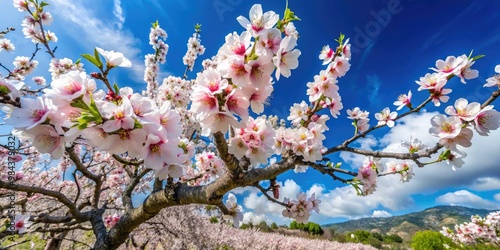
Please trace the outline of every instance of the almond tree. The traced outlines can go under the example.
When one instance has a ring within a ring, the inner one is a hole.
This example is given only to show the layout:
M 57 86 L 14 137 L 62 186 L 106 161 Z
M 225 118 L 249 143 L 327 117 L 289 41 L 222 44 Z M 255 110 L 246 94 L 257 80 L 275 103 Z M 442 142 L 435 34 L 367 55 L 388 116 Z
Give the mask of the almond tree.
M 434 69 L 416 82 L 428 99 L 418 104 L 412 103 L 412 94 L 403 95 L 393 104 L 406 111 L 399 114 L 387 108 L 375 115 L 377 125 L 369 125 L 369 111 L 363 111 L 358 107 L 347 111 L 354 127 L 354 134 L 337 146 L 327 147 L 323 146 L 330 116 L 337 118 L 343 108 L 339 82 L 349 69 L 351 56 L 349 40 L 341 34 L 333 47 L 326 45 L 318 56 L 325 66 L 308 84 L 307 100 L 293 105 L 286 121 L 277 117 L 263 115 L 266 101 L 281 77 L 288 78 L 299 65 L 300 52 L 296 47 L 299 36 L 294 24 L 299 18 L 287 7 L 282 17 L 272 11 L 264 12 L 258 3 L 251 8 L 248 18 L 241 16 L 237 19 L 245 30 L 228 34 L 217 55 L 202 62 L 203 70 L 190 80 L 187 76 L 199 55 L 205 51 L 200 39 L 201 25 L 195 25 L 195 32 L 188 42 L 188 50 L 183 60 L 187 68 L 182 77 L 159 78 L 160 65 L 165 62 L 169 46 L 165 43 L 167 34 L 157 21 L 152 25 L 149 38 L 155 53 L 146 55 L 144 79 L 148 87 L 140 93 L 131 88 L 110 83 L 109 72 L 131 67 L 131 62 L 121 53 L 97 48 L 90 54 L 81 54 L 88 64 L 84 68 L 80 59 L 59 58 L 53 45 L 59 38 L 45 27 L 52 21 L 47 2 L 35 0 L 13 0 L 14 6 L 26 15 L 22 33 L 36 45 L 32 57 L 16 56 L 13 70 L 0 63 L 7 74 L 0 78 L 0 102 L 5 113 L 4 122 L 14 128 L 2 150 L 1 181 L 3 218 L 10 219 L 2 236 L 8 235 L 10 231 L 21 233 L 47 232 L 52 239 L 47 248 L 59 245 L 67 233 L 76 230 L 92 230 L 95 238 L 92 249 L 116 249 L 128 239 L 133 231 L 168 207 L 196 204 L 216 206 L 238 226 L 242 211 L 232 196 L 225 203 L 223 197 L 235 188 L 251 186 L 257 188 L 270 200 L 283 206 L 283 216 L 306 222 L 312 211 L 318 212 L 320 201 L 313 195 L 297 194 L 296 201 L 287 196 L 281 201 L 275 178 L 288 171 L 302 172 L 310 168 L 355 188 L 361 196 L 375 192 L 378 177 L 395 174 L 401 175 L 403 181 L 409 181 L 413 175 L 412 168 L 443 161 L 459 167 L 465 155 L 463 147 L 470 147 L 474 129 L 481 137 L 500 127 L 500 115 L 491 104 L 499 95 L 500 77 L 496 75 L 486 81 L 485 87 L 494 87 L 490 97 L 482 103 L 470 103 L 461 99 L 430 120 L 430 134 L 440 139 L 436 145 L 424 146 L 417 137 L 404 144 L 408 149 L 407 153 L 366 150 L 352 146 L 354 142 L 385 126 L 394 127 L 397 120 L 421 110 L 432 102 L 436 107 L 449 100 L 450 79 L 457 77 L 463 83 L 478 76 L 478 71 L 471 68 L 480 56 L 464 55 L 438 60 Z M 350 152 L 367 157 L 356 173 L 330 161 L 327 157 L 339 152 Z M 39 64 L 35 59 L 39 50 L 45 50 L 52 59 L 48 70 L 52 74 L 48 84 L 44 77 L 27 78 Z M 1 51 L 15 51 L 15 45 L 7 38 L 0 38 Z M 148 197 L 139 205 L 132 203 L 133 196 L 145 192 Z M 6 37 L 14 30 L 8 29 L 0 34 Z M 272 155 L 278 155 L 278 161 L 268 161 Z M 388 159 L 387 168 L 380 162 L 382 158 Z M 435 157 L 433 161 L 425 162 L 421 158 Z M 21 168 L 15 168 L 15 162 L 23 161 Z M 38 84 L 38 88 L 30 88 L 31 82 Z M 14 136 L 20 140 L 19 145 L 13 140 Z M 105 89 L 97 88 L 101 82 Z M 16 199 L 11 202 L 13 191 Z

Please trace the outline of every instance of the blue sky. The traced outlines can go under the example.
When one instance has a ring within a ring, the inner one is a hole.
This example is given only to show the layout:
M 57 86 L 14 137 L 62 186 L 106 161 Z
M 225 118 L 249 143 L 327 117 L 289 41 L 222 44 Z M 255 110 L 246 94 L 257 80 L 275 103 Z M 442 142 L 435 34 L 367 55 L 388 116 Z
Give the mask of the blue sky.
M 318 58 L 321 48 L 327 44 L 333 45 L 340 32 L 351 38 L 353 50 L 351 70 L 338 83 L 343 101 L 342 117 L 330 120 L 327 124 L 330 128 L 324 145 L 332 147 L 353 134 L 353 128 L 345 117 L 346 110 L 357 106 L 370 111 L 371 125 L 375 124 L 374 114 L 385 107 L 396 108 L 392 104 L 398 95 L 413 90 L 415 103 L 427 99 L 427 93 L 417 91 L 415 80 L 429 72 L 428 68 L 433 67 L 437 59 L 444 59 L 449 55 L 459 56 L 471 52 L 487 55 L 473 66 L 480 71 L 480 76 L 464 85 L 454 78 L 449 84 L 453 91 L 450 95 L 451 99 L 445 106 L 452 105 L 457 98 L 463 97 L 471 101 L 484 101 L 492 90 L 481 87 L 494 72 L 494 66 L 500 63 L 498 48 L 500 41 L 500 17 L 497 13 L 500 2 L 492 0 L 460 1 L 403 0 L 345 1 L 309 1 L 289 0 L 289 6 L 302 20 L 295 23 L 300 35 L 298 46 L 302 53 L 299 59 L 299 67 L 289 79 L 283 78 L 274 85 L 275 90 L 265 113 L 286 118 L 290 106 L 306 98 L 306 84 L 324 68 Z M 149 25 L 157 19 L 168 34 L 169 50 L 166 63 L 161 68 L 163 77 L 169 74 L 180 76 L 185 72 L 182 57 L 186 50 L 187 39 L 193 34 L 193 24 L 202 23 L 202 44 L 207 48 L 194 70 L 200 69 L 201 60 L 214 55 L 223 43 L 225 35 L 234 31 L 240 33 L 244 30 L 235 19 L 240 15 L 247 17 L 250 7 L 257 1 L 227 0 L 204 1 L 186 0 L 161 1 L 157 0 L 145 1 L 94 0 L 80 1 L 50 0 L 48 9 L 54 17 L 54 23 L 47 28 L 59 37 L 57 56 L 76 60 L 80 54 L 92 52 L 94 46 L 122 52 L 131 60 L 134 66 L 129 70 L 117 69 L 111 77 L 122 86 L 133 86 L 137 91 L 145 88 L 142 72 L 144 55 L 153 51 L 148 44 Z M 500 172 L 495 157 L 500 151 L 499 132 L 495 131 L 490 137 L 481 137 L 475 134 L 464 167 L 455 171 L 445 164 L 435 164 L 415 171 L 416 177 L 409 183 L 401 184 L 397 175 L 380 179 L 377 193 L 367 197 L 356 197 L 354 190 L 310 170 L 303 174 L 286 173 L 278 178 L 282 185 L 282 194 L 294 197 L 297 191 L 314 192 L 322 198 L 321 213 L 312 217 L 312 221 L 322 224 L 353 218 L 402 214 L 440 204 L 452 204 L 491 209 L 500 209 Z M 358 146 L 366 148 L 401 151 L 400 142 L 415 136 L 431 146 L 437 141 L 428 134 L 429 120 L 437 109 L 429 105 L 426 111 L 406 118 L 393 129 L 383 128 L 377 133 L 362 140 Z M 281 207 L 271 204 L 253 188 L 234 190 L 246 213 L 245 218 L 272 220 L 284 223 L 290 222 L 280 216 Z M 20 24 L 23 16 L 12 7 L 11 1 L 1 1 L 0 6 L 1 26 L 14 26 L 18 30 L 8 36 L 16 46 L 16 55 L 30 55 L 35 47 L 22 36 Z M 329 157 L 334 161 L 342 161 L 346 167 L 356 170 L 363 158 L 343 153 Z M 282 16 L 286 1 L 267 1 L 262 3 L 264 11 L 273 10 Z M 50 76 L 45 70 L 50 58 L 41 52 L 38 57 L 40 64 L 36 74 Z M 8 66 L 14 55 L 1 53 L 0 62 Z M 88 73 L 93 67 L 86 63 Z M 196 77 L 192 71 L 188 77 Z

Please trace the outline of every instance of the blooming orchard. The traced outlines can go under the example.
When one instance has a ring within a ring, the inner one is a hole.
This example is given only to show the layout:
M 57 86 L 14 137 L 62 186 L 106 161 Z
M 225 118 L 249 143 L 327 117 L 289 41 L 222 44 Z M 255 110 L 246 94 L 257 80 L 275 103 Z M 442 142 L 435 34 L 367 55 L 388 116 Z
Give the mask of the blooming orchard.
M 466 222 L 459 225 L 455 225 L 454 231 L 444 226 L 441 233 L 447 237 L 451 238 L 454 242 L 463 244 L 468 245 L 472 245 L 477 243 L 481 243 L 488 242 L 496 246 L 500 246 L 500 211 L 498 211 L 489 213 L 484 219 L 478 216 L 471 216 L 471 222 Z
M 162 208 L 196 203 L 217 206 L 237 227 L 242 219 L 242 210 L 231 190 L 238 187 L 252 186 L 258 188 L 270 200 L 283 206 L 282 215 L 305 223 L 313 211 L 319 212 L 320 197 L 298 193 L 295 200 L 279 196 L 279 185 L 272 184 L 266 187 L 266 179 L 274 183 L 277 176 L 291 169 L 300 174 L 310 167 L 339 181 L 353 186 L 360 195 L 369 195 L 376 190 L 378 177 L 398 173 L 404 183 L 412 178 L 414 165 L 421 167 L 435 162 L 446 161 L 454 167 L 461 167 L 473 134 L 485 136 L 500 126 L 500 114 L 491 104 L 499 95 L 500 77 L 496 75 L 488 79 L 484 87 L 494 87 L 491 97 L 482 103 L 470 103 L 462 97 L 430 121 L 429 133 L 440 140 L 436 145 L 423 145 L 416 137 L 402 143 L 409 153 L 380 152 L 353 148 L 351 143 L 382 127 L 395 127 L 398 119 L 419 111 L 432 101 L 436 107 L 448 102 L 451 89 L 449 80 L 456 77 L 463 83 L 478 76 L 478 71 L 471 68 L 479 56 L 451 56 L 437 61 L 432 73 L 428 73 L 416 82 L 427 99 L 418 105 L 412 102 L 412 92 L 400 96 L 394 103 L 398 112 L 407 107 L 401 115 L 387 107 L 374 115 L 378 125 L 370 126 L 370 112 L 356 107 L 346 112 L 354 127 L 354 135 L 337 146 L 328 148 L 323 144 L 330 120 L 343 114 L 341 79 L 349 71 L 351 55 L 349 40 L 342 35 L 336 40 L 337 45 L 323 47 L 318 57 L 326 67 L 307 83 L 307 100 L 293 105 L 286 120 L 262 114 L 274 88 L 282 77 L 288 78 L 299 65 L 300 52 L 296 47 L 299 36 L 293 22 L 300 19 L 287 7 L 282 17 L 272 11 L 264 11 L 259 3 L 250 8 L 249 18 L 241 16 L 237 18 L 243 29 L 229 34 L 215 56 L 202 62 L 203 70 L 192 80 L 187 79 L 187 71 L 192 71 L 197 57 L 204 54 L 205 49 L 201 42 L 201 25 L 195 25 L 195 32 L 188 42 L 188 50 L 183 59 L 186 69 L 183 77 L 159 77 L 160 65 L 165 63 L 168 50 L 167 35 L 158 22 L 153 23 L 148 41 L 155 52 L 145 56 L 144 80 L 148 86 L 141 92 L 109 81 L 108 73 L 131 67 L 132 63 L 121 53 L 96 47 L 92 54 L 82 54 L 84 61 L 57 57 L 53 44 L 58 41 L 56 35 L 46 29 L 52 20 L 47 3 L 33 0 L 14 0 L 14 6 L 27 16 L 22 24 L 24 36 L 38 46 L 42 45 L 53 59 L 47 69 L 51 74 L 51 80 L 38 76 L 28 77 L 39 64 L 34 57 L 15 57 L 13 70 L 5 66 L 6 76 L 0 76 L 0 102 L 6 115 L 4 122 L 14 128 L 11 133 L 21 139 L 21 146 L 12 157 L 5 147 L 1 148 L 0 156 L 2 160 L 0 188 L 17 192 L 22 212 L 11 219 L 17 232 L 48 232 L 57 233 L 80 229 L 93 231 L 96 239 L 94 249 L 114 249 L 120 246 L 134 229 L 160 212 Z M 355 173 L 329 161 L 325 157 L 341 150 L 367 156 L 364 162 Z M 15 45 L 7 38 L 0 38 L 0 53 L 15 52 Z M 132 204 L 132 197 L 139 193 L 149 194 L 139 207 Z M 23 162 L 21 169 L 9 169 L 5 163 L 10 159 Z M 15 185 L 9 185 L 8 170 L 16 172 Z M 433 162 L 421 162 L 420 158 L 440 153 Z M 279 160 L 268 163 L 272 155 L 278 155 Z M 43 204 L 47 199 L 53 202 L 54 208 Z M 385 164 L 380 158 L 391 158 Z M 1 33 L 7 37 L 12 30 Z M 228 192 L 228 200 L 222 201 Z M 62 240 L 54 236 L 51 240 Z

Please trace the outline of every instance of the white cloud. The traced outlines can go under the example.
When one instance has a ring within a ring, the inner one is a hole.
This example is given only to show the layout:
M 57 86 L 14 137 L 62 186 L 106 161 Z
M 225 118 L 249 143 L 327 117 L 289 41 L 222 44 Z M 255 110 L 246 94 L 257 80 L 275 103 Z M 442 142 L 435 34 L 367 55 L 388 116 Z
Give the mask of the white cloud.
M 117 20 L 117 22 L 116 23 L 119 29 L 122 29 L 123 25 L 124 21 L 125 23 L 125 18 L 123 12 L 123 10 L 121 6 L 121 1 L 119 0 L 114 0 L 113 14 Z
M 494 195 L 494 199 L 495 201 L 499 201 L 500 203 L 500 193 Z
M 140 40 L 135 37 L 131 32 L 127 30 L 117 29 L 113 24 L 114 22 L 108 22 L 101 20 L 102 18 L 95 15 L 86 7 L 84 7 L 83 2 L 79 2 L 62 0 L 52 0 L 50 4 L 54 6 L 53 11 L 54 20 L 56 20 L 54 25 L 64 25 L 59 28 L 59 32 L 66 32 L 68 36 L 72 37 L 74 41 L 84 47 L 88 52 L 92 51 L 95 46 L 100 47 L 106 50 L 112 50 L 122 52 L 133 64 L 132 69 L 135 77 L 138 81 L 142 81 L 144 69 L 143 57 L 139 48 Z M 121 7 L 117 4 L 118 0 L 114 2 L 115 5 L 113 11 L 115 17 L 121 18 L 123 14 Z M 123 23 L 119 18 L 118 23 Z
M 500 206 L 500 204 L 481 198 L 481 197 L 466 190 L 458 190 L 460 191 L 451 192 L 447 193 L 436 198 L 436 202 L 443 204 L 450 205 L 459 205 L 463 206 L 479 208 L 488 209 L 498 209 Z
M 260 222 L 264 221 L 267 223 L 271 222 L 271 221 L 266 215 L 262 214 L 256 214 L 252 212 L 245 212 L 243 216 L 243 220 L 242 222 L 246 224 L 250 222 L 255 225 L 260 223 Z
M 480 177 L 482 178 L 478 178 L 469 186 L 468 187 L 473 190 L 478 191 L 498 190 L 500 190 L 500 178 L 486 177 Z
M 435 193 L 442 189 L 451 187 L 462 188 L 469 188 L 473 190 L 493 190 L 498 189 L 497 185 L 500 178 L 500 174 L 496 160 L 500 143 L 497 139 L 500 134 L 500 130 L 495 130 L 487 137 L 480 136 L 475 132 L 471 148 L 466 149 L 468 156 L 464 159 L 465 163 L 463 167 L 454 171 L 444 162 L 428 165 L 423 168 L 414 167 L 415 176 L 409 183 L 402 183 L 396 175 L 380 177 L 377 183 L 377 191 L 373 194 L 366 197 L 357 197 L 353 188 L 349 186 L 337 188 L 322 196 L 321 213 L 331 217 L 344 217 L 348 218 L 369 217 L 374 209 L 386 208 L 390 210 L 410 209 L 415 203 L 411 196 L 417 194 L 426 195 Z M 437 139 L 429 135 L 428 130 L 431 126 L 429 120 L 438 113 L 424 113 L 405 117 L 385 135 L 379 141 L 384 147 L 381 151 L 394 152 L 407 152 L 401 145 L 401 141 L 410 139 L 410 137 L 417 138 L 430 147 L 437 143 Z M 365 156 L 346 153 L 341 153 L 341 158 L 355 169 L 363 162 Z M 432 158 L 422 159 L 422 162 L 429 162 L 438 157 L 434 155 Z M 481 145 L 491 145 L 486 148 Z M 486 206 L 487 202 L 480 206 Z M 469 205 L 475 207 L 474 203 Z
M 372 214 L 372 217 L 376 218 L 379 217 L 391 217 L 392 215 L 392 214 L 384 210 L 374 210 Z

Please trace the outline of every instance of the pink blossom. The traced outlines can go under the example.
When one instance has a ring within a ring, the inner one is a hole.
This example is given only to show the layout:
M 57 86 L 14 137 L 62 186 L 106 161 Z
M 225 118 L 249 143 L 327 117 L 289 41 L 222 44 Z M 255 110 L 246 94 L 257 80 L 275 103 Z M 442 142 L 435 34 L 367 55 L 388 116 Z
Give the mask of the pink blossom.
M 131 67 L 132 65 L 129 59 L 128 59 L 120 52 L 116 52 L 112 50 L 110 51 L 106 51 L 96 46 L 96 50 L 100 53 L 99 54 L 103 56 L 106 61 L 106 64 L 108 68 L 117 67 L 115 66 L 122 67 Z
M 230 193 L 229 192 L 228 198 L 225 205 L 227 208 L 231 213 L 231 215 L 229 215 L 233 222 L 233 226 L 237 228 L 239 228 L 241 220 L 242 221 L 243 221 L 243 217 L 242 208 L 240 205 L 237 205 L 237 200 L 234 194 Z
M 395 125 L 394 120 L 397 116 L 397 112 L 390 112 L 390 109 L 387 107 L 380 112 L 381 113 L 377 113 L 376 112 L 375 117 L 378 121 L 378 125 L 386 125 L 390 128 L 391 128 Z
M 272 85 L 265 85 L 264 87 L 254 88 L 247 87 L 242 90 L 249 95 L 249 98 L 251 109 L 254 113 L 259 114 L 263 112 L 264 110 L 264 104 L 268 104 L 267 100 L 273 91 L 274 90 Z
M 248 113 L 248 108 L 250 104 L 247 98 L 247 97 L 242 89 L 238 88 L 239 89 L 234 89 L 227 95 L 226 99 L 225 108 L 232 113 L 239 116 L 242 122 L 246 122 L 248 118 L 249 114 Z
M 250 20 L 240 15 L 237 19 L 238 22 L 252 34 L 252 36 L 256 37 L 260 35 L 261 31 L 272 28 L 277 22 L 279 20 L 279 16 L 273 11 L 268 11 L 264 13 L 260 4 L 255 4 L 250 8 L 249 14 Z
M 468 80 L 477 78 L 479 74 L 478 70 L 472 69 L 471 70 L 471 66 L 476 62 L 471 58 L 467 58 L 467 56 L 466 55 L 462 55 L 461 58 L 463 58 L 463 62 L 460 68 L 460 71 L 456 75 L 460 78 L 461 82 L 465 84 L 467 82 L 464 80 Z
M 105 225 L 107 228 L 111 228 L 120 220 L 121 216 L 120 216 L 115 213 L 116 214 L 106 216 L 104 220 Z
M 431 119 L 431 123 L 433 127 L 429 129 L 429 133 L 434 136 L 436 136 L 440 138 L 452 138 L 457 137 L 461 130 L 462 123 L 459 118 L 453 116 L 451 117 L 447 117 L 444 115 L 436 115 Z
M 22 98 L 21 101 L 21 108 L 14 108 L 8 119 L 4 119 L 6 123 L 13 126 L 17 128 L 23 128 L 30 129 L 46 121 L 55 111 L 56 107 L 52 103 L 51 99 L 47 98 L 43 96 L 44 97 L 37 97 L 36 99 Z
M 87 95 L 91 92 L 95 90 L 96 86 L 95 81 L 88 76 L 85 72 L 81 72 L 74 70 L 62 75 L 51 83 L 51 89 L 46 89 L 45 92 L 48 98 L 55 100 L 56 104 L 63 105 L 83 95 Z
M 299 104 L 295 103 L 290 109 L 290 115 L 286 118 L 289 120 L 296 126 L 300 125 L 301 123 L 302 122 L 307 120 L 308 118 L 308 113 L 309 107 L 305 101 L 303 101 Z
M 398 97 L 397 102 L 396 100 L 393 104 L 399 107 L 395 110 L 400 110 L 405 106 L 411 108 L 411 101 L 412 95 L 411 90 L 410 90 L 407 95 L 403 94 Z
M 144 160 L 144 163 L 146 167 L 154 170 L 158 170 L 164 166 L 164 163 L 169 164 L 177 164 L 177 152 L 179 149 L 177 145 L 167 139 L 165 134 L 159 131 L 154 134 L 148 134 L 144 147 L 142 149 L 142 153 L 141 155 Z
M 345 75 L 350 68 L 351 64 L 350 66 L 349 60 L 347 57 L 343 56 L 337 56 L 328 66 L 326 70 L 330 76 L 334 78 L 341 77 L 345 76 Z
M 230 57 L 234 55 L 240 56 L 244 56 L 246 53 L 250 45 L 251 35 L 248 31 L 243 31 L 240 36 L 236 32 L 226 35 L 225 40 L 225 44 L 219 49 L 218 54 L 223 56 L 227 58 L 228 57 Z
M 14 225 L 16 232 L 17 230 L 19 234 L 23 234 L 33 223 L 32 221 L 29 221 L 30 216 L 29 215 L 25 215 L 19 214 L 20 215 L 16 215 L 14 219 Z
M 488 105 L 479 112 L 474 119 L 474 123 L 473 124 L 475 129 L 479 134 L 484 136 L 488 135 L 491 130 L 495 130 L 499 128 L 500 126 L 500 112 L 497 111 L 493 109 L 493 105 Z
M 455 101 L 455 107 L 451 106 L 448 106 L 445 110 L 446 113 L 451 116 L 456 116 L 460 118 L 465 121 L 470 121 L 474 120 L 481 110 L 480 104 L 476 102 L 473 102 L 469 104 L 467 100 L 463 98 L 460 98 Z
M 100 110 L 103 117 L 109 119 L 103 123 L 102 127 L 104 131 L 109 132 L 113 132 L 117 131 L 121 129 L 129 130 L 134 128 L 135 122 L 133 118 L 133 109 L 128 99 L 122 99 L 120 106 L 112 102 L 107 102 L 103 104 Z
M 417 153 L 422 150 L 426 148 L 426 147 L 419 139 L 415 138 L 410 138 L 410 140 L 409 142 L 405 141 L 402 141 L 401 144 L 404 147 L 408 149 L 409 153 L 414 154 L 412 153 Z
M 329 64 L 334 58 L 336 53 L 334 49 L 330 48 L 329 45 L 325 45 L 327 46 L 324 46 L 320 53 L 319 58 L 319 59 L 323 61 L 323 65 Z
M 65 141 L 62 135 L 59 134 L 52 126 L 48 125 L 39 125 L 29 130 L 26 130 L 25 133 L 29 135 L 34 147 L 41 153 L 49 153 L 53 159 L 59 159 L 62 157 L 65 150 Z M 71 138 L 68 138 L 68 141 L 72 141 Z
M 0 52 L 2 52 L 4 50 L 8 52 L 12 52 L 15 48 L 15 47 L 11 42 L 9 39 L 1 38 L 0 41 Z
M 280 30 L 276 29 L 277 28 L 274 28 L 270 29 L 266 29 L 262 31 L 259 37 L 259 41 L 257 44 L 257 50 L 266 50 L 268 54 L 275 54 L 278 52 L 280 44 L 282 39 Z
M 288 78 L 291 74 L 291 70 L 298 68 L 298 58 L 301 53 L 298 49 L 293 49 L 296 45 L 296 38 L 288 36 L 281 41 L 279 49 L 277 53 L 273 58 L 273 62 L 276 67 L 275 76 L 278 81 L 281 75 Z
M 439 107 L 441 103 L 441 102 L 445 103 L 449 100 L 449 96 L 445 96 L 448 94 L 452 92 L 452 90 L 450 89 L 445 89 L 441 88 L 439 89 L 435 89 L 431 91 L 431 94 L 432 100 L 436 107 Z
M 460 57 L 448 56 L 445 61 L 444 61 L 440 59 L 436 61 L 436 68 L 430 68 L 436 72 L 442 73 L 447 76 L 451 74 L 459 75 L 457 74 L 459 74 L 463 64 L 464 64 L 464 59 L 466 59 L 467 58 Z
M 445 74 L 437 73 L 427 73 L 424 77 L 420 77 L 419 81 L 416 81 L 416 83 L 421 86 L 418 88 L 418 92 L 419 91 L 426 89 L 433 90 L 438 89 L 442 89 L 447 82 L 447 79 Z
M 489 77 L 486 81 L 488 82 L 482 86 L 487 87 L 500 86 L 500 65 L 496 65 L 495 70 L 495 71 L 497 74 L 491 77 Z
M 357 120 L 369 120 L 368 115 L 369 117 L 369 112 L 365 111 L 361 111 L 359 107 L 356 107 L 352 110 L 348 109 L 347 111 L 348 117 L 347 117 L 348 119 Z

